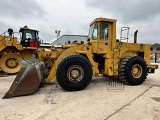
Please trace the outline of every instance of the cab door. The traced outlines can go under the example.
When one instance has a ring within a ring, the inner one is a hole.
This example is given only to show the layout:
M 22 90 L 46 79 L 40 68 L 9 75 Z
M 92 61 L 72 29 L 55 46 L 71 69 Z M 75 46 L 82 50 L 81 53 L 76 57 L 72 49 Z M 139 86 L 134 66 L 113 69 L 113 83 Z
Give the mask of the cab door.
M 110 40 L 111 36 L 111 29 L 110 24 L 105 22 L 101 22 L 99 25 L 99 37 L 97 47 L 98 48 L 97 51 L 98 54 L 107 53 L 107 52 L 111 47 L 111 38 Z

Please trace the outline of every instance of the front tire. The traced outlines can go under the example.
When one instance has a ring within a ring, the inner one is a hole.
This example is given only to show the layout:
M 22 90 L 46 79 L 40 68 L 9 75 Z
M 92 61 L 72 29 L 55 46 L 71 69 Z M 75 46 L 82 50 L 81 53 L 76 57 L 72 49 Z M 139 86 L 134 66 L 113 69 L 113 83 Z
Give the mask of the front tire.
M 128 84 L 135 85 L 139 85 L 143 83 L 147 77 L 147 67 L 146 63 L 142 57 L 136 56 L 127 56 L 129 57 L 124 57 L 120 62 L 119 67 L 118 76 L 121 81 Z
M 57 68 L 56 74 L 57 80 L 60 86 L 64 89 L 68 91 L 76 91 L 81 90 L 87 87 L 87 86 L 90 82 L 92 78 L 92 68 L 90 63 L 87 58 L 81 55 L 70 55 L 66 57 L 65 57 L 59 64 Z

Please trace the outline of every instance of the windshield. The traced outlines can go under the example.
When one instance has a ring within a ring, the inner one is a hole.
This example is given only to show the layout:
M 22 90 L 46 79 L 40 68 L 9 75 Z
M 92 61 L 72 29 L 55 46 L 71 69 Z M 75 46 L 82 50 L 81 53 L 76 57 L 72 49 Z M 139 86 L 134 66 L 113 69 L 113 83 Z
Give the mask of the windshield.
M 95 23 L 91 25 L 90 28 L 89 33 L 89 37 L 92 39 L 97 39 L 98 33 L 98 25 L 99 24 Z
M 35 35 L 35 31 L 28 30 L 24 30 L 24 38 L 29 39 L 36 39 Z

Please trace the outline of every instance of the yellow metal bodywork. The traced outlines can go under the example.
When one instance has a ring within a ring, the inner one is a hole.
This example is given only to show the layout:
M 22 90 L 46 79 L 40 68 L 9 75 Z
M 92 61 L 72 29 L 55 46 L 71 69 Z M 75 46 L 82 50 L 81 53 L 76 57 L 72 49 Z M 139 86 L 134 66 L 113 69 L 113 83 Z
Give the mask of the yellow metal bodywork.
M 33 47 L 24 47 L 18 42 L 17 37 L 9 36 L 1 36 L 0 34 L 0 55 L 2 55 L 4 53 L 11 53 L 9 52 L 13 53 L 16 52 L 20 53 L 22 57 L 26 58 L 31 57 L 34 50 L 37 50 L 37 48 Z
M 97 63 L 93 60 L 90 46 L 87 44 L 83 44 L 79 45 L 80 44 L 76 45 L 72 46 L 72 44 L 70 47 L 66 47 L 69 45 L 65 46 L 63 46 L 63 48 L 59 50 L 55 50 L 47 51 L 38 52 L 38 56 L 37 56 L 39 60 L 41 60 L 45 62 L 45 56 L 50 56 L 51 61 L 53 58 L 54 60 L 51 65 L 51 69 L 49 74 L 45 80 L 47 84 L 48 83 L 56 76 L 56 69 L 60 61 L 67 56 L 73 54 L 77 54 L 86 55 L 86 56 L 89 60 L 92 65 L 93 75 L 96 76 L 99 74 L 98 67 Z
M 49 64 L 50 68 L 50 72 L 46 79 L 45 78 L 46 83 L 50 82 L 56 75 L 56 70 L 59 63 L 62 59 L 69 55 L 74 54 L 79 54 L 85 56 L 90 62 L 92 66 L 93 76 L 98 76 L 99 74 L 103 74 L 109 76 L 118 76 L 118 66 L 122 58 L 128 56 L 139 56 L 143 58 L 148 66 L 148 68 L 152 68 L 155 69 L 159 66 L 155 65 L 151 65 L 150 62 L 150 45 L 148 44 L 128 43 L 128 38 L 126 38 L 126 42 L 122 42 L 121 40 L 117 41 L 116 38 L 116 21 L 115 19 L 101 18 L 97 18 L 91 22 L 90 26 L 94 24 L 95 23 L 97 23 L 98 27 L 97 32 L 97 38 L 92 40 L 89 36 L 88 39 L 89 39 L 88 43 L 82 44 L 73 44 L 63 45 L 62 48 L 58 49 L 53 49 L 49 51 L 44 51 L 38 52 L 38 59 L 44 61 L 48 57 L 50 62 Z M 108 37 L 104 39 L 99 38 L 102 34 L 100 30 L 101 24 L 104 23 L 108 25 Z M 99 59 L 103 59 L 100 62 Z
M 117 46 L 113 49 L 109 50 L 109 49 L 105 52 L 107 53 L 103 53 L 103 56 L 105 60 L 105 65 L 103 73 L 102 71 L 101 73 L 98 68 L 98 64 L 93 58 L 92 47 L 89 43 L 85 43 L 87 44 L 77 45 L 73 46 L 66 49 L 65 48 L 67 47 L 65 47 L 60 50 L 55 50 L 39 52 L 38 54 L 38 58 L 43 61 L 44 61 L 45 56 L 49 55 L 50 57 L 50 59 L 54 59 L 51 65 L 51 69 L 49 74 L 45 80 L 47 84 L 48 83 L 56 76 L 56 69 L 60 61 L 67 56 L 73 54 L 78 54 L 85 55 L 88 59 L 92 65 L 93 76 L 97 76 L 100 74 L 98 73 L 103 74 L 109 76 L 117 76 L 118 74 L 118 65 L 120 61 L 120 59 L 126 56 L 136 56 L 140 54 L 138 53 L 144 52 L 144 58 L 147 64 L 150 65 L 150 58 L 148 55 L 150 51 L 150 45 L 146 44 L 137 44 L 131 43 L 126 46 L 124 43 L 124 46 Z M 153 69 L 153 66 L 152 67 Z
M 126 44 L 124 43 L 123 45 L 115 46 L 117 47 L 113 49 L 107 52 L 109 53 L 105 54 L 105 69 L 103 74 L 110 76 L 117 76 L 118 74 L 118 66 L 120 61 L 123 57 L 130 56 L 141 56 L 141 53 L 143 53 L 144 59 L 146 61 L 147 65 L 150 65 L 150 45 L 148 44 L 144 44 L 130 43 Z
M 129 43 L 128 44 L 128 40 L 126 37 L 126 42 L 116 41 L 116 21 L 115 19 L 101 18 L 96 18 L 96 19 L 92 21 L 90 25 L 91 25 L 97 22 L 98 24 L 98 36 L 96 40 L 92 40 L 91 38 L 90 42 L 92 47 L 92 53 L 98 54 L 102 54 L 103 55 L 105 60 L 104 67 L 104 71 L 102 71 L 102 74 L 109 76 L 117 76 L 118 74 L 118 65 L 121 59 L 126 56 L 139 56 L 143 57 L 149 67 L 150 65 L 150 45 L 148 44 Z M 100 31 L 100 24 L 102 24 L 103 23 L 108 24 L 108 31 L 109 29 L 108 38 L 106 39 L 100 39 L 101 32 Z M 157 68 L 156 65 L 153 67 Z

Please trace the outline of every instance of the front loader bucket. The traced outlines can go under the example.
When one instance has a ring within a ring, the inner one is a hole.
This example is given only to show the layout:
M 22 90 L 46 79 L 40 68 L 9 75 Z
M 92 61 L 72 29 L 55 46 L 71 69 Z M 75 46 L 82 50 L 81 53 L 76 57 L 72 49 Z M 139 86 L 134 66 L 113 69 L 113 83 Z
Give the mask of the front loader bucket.
M 28 60 L 19 61 L 21 62 L 18 62 L 22 64 L 22 68 L 17 75 L 10 88 L 3 98 L 9 98 L 17 96 L 25 95 L 33 93 L 38 89 L 42 81 L 47 75 L 49 71 L 48 70 L 44 65 L 43 62 L 41 62 L 36 59 L 26 59 Z

